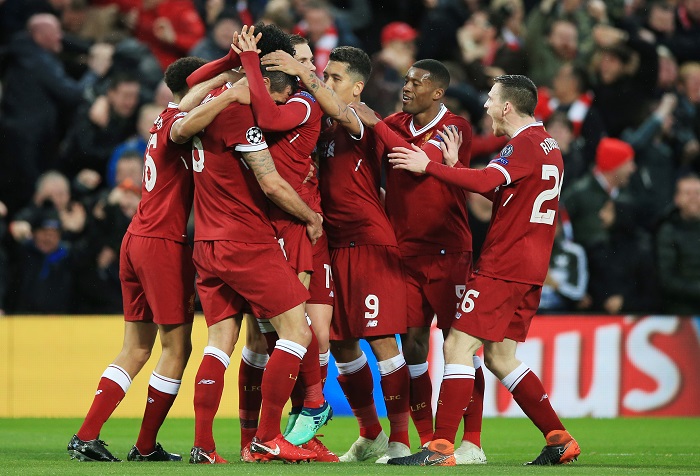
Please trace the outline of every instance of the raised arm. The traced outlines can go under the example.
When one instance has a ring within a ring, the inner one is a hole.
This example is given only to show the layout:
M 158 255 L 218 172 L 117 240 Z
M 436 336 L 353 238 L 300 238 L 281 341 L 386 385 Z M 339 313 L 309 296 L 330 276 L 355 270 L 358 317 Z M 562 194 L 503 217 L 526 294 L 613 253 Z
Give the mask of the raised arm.
M 342 125 L 353 135 L 357 136 L 361 134 L 363 126 L 350 106 L 342 101 L 333 90 L 329 87 L 311 71 L 286 52 L 278 50 L 263 57 L 261 63 L 271 71 L 281 71 L 299 77 L 310 93 L 315 97 L 324 113 Z
M 315 243 L 322 234 L 322 220 L 321 216 L 309 208 L 287 181 L 280 176 L 275 167 L 273 159 L 267 148 L 256 152 L 242 152 L 243 158 L 255 174 L 257 180 L 266 196 L 281 209 L 307 224 L 307 233 L 312 243 Z
M 192 87 L 197 84 L 201 83 L 213 78 L 218 75 L 227 71 L 242 66 L 237 52 L 232 47 L 228 54 L 222 58 L 210 62 L 199 68 L 188 76 L 187 81 L 188 86 Z M 234 40 L 238 37 L 234 34 Z
M 189 112 L 201 103 L 207 95 L 209 93 L 213 90 L 224 85 L 226 82 L 233 82 L 240 76 L 231 72 L 223 72 L 212 78 L 192 86 L 185 96 L 183 97 L 178 105 L 179 111 Z
M 174 123 L 171 128 L 170 135 L 171 140 L 176 143 L 181 144 L 185 142 L 209 125 L 220 112 L 233 102 L 237 102 L 237 88 L 230 88 L 212 100 L 198 106 Z

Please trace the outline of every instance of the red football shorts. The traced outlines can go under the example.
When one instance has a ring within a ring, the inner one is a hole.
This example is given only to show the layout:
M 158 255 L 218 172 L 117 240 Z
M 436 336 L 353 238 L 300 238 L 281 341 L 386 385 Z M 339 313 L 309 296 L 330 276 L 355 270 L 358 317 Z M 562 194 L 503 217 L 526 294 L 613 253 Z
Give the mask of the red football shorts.
M 437 315 L 437 327 L 441 329 L 448 329 L 453 321 L 457 307 L 464 291 L 464 285 L 471 270 L 472 252 L 416 256 L 402 258 L 406 275 L 407 299 L 407 309 L 408 313 L 407 322 L 408 327 L 430 327 L 434 316 Z
M 329 340 L 342 340 L 375 336 L 385 336 L 406 332 L 406 301 L 405 280 L 398 247 L 366 245 L 362 246 L 330 249 L 332 272 L 335 285 L 335 302 Z
M 313 267 L 314 271 L 311 276 L 309 289 L 310 297 L 306 304 L 319 304 L 334 305 L 334 284 L 331 269 L 330 256 L 326 234 L 324 233 L 317 241 L 313 248 Z
M 208 327 L 241 311 L 246 301 L 250 304 L 254 316 L 270 318 L 277 316 L 308 300 L 309 294 L 285 259 L 278 243 L 263 244 L 228 241 L 197 241 L 194 246 L 193 260 L 197 270 L 197 287 Z
M 313 253 L 314 254 L 313 246 L 307 235 L 306 229 L 306 225 L 276 208 L 270 210 L 271 221 L 280 245 L 289 264 L 296 273 L 307 272 L 311 273 L 314 269 Z
M 451 327 L 468 334 L 488 341 L 501 342 L 505 338 L 520 342 L 525 342 L 531 321 L 538 308 L 541 294 L 541 286 L 502 280 L 472 273 L 466 286 L 466 290 Z
M 166 239 L 137 236 L 127 232 L 122 241 L 120 252 L 120 277 L 125 321 L 138 322 L 153 322 L 157 324 L 174 325 L 193 322 L 194 310 L 194 286 L 195 272 L 192 260 L 192 249 L 188 244 Z

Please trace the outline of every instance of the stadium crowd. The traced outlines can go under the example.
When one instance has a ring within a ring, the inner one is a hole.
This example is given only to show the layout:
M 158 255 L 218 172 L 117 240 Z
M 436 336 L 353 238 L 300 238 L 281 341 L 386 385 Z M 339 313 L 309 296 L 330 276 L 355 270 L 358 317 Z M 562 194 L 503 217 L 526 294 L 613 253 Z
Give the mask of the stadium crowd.
M 486 163 L 507 141 L 493 136 L 483 105 L 493 77 L 502 74 L 527 74 L 538 86 L 539 100 L 535 114 L 560 145 L 566 169 L 559 228 L 541 301 L 540 312 L 700 313 L 700 0 L 546 0 L 539 2 L 528 0 L 389 0 L 375 3 L 367 0 L 194 0 L 0 0 L 0 165 L 0 314 L 120 313 L 119 246 L 140 201 L 143 157 L 153 121 L 173 97 L 163 82 L 163 71 L 176 59 L 192 54 L 210 61 L 227 55 L 233 32 L 260 20 L 307 38 L 314 54 L 317 74 L 321 75 L 334 46 L 359 46 L 372 56 L 372 73 L 361 99 L 384 117 L 401 109 L 400 94 L 407 69 L 417 60 L 431 58 L 446 64 L 452 78 L 444 101 L 449 110 L 468 119 L 473 128 L 472 164 Z M 474 196 L 468 203 L 476 259 L 490 220 L 490 204 Z

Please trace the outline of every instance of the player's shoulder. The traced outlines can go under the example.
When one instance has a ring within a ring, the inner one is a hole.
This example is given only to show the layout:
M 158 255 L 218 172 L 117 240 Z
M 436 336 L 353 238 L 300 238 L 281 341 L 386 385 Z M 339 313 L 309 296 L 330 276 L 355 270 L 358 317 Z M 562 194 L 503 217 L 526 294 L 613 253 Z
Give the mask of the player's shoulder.
M 149 132 L 152 134 L 158 133 L 160 131 L 166 126 L 185 116 L 187 113 L 179 110 L 177 104 L 171 102 L 157 117 L 154 121 Z
M 412 115 L 401 111 L 391 114 L 385 118 L 384 117 L 384 122 L 391 125 L 407 125 L 413 117 Z

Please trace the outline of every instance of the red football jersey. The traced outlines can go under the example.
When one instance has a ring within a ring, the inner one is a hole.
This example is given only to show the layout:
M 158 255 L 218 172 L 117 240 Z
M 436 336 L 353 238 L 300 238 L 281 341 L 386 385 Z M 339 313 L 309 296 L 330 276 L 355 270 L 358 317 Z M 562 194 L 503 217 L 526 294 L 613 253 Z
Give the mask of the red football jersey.
M 252 243 L 267 243 L 275 240 L 275 235 L 266 212 L 267 208 L 267 200 L 253 172 L 242 157 L 242 152 L 259 151 L 268 148 L 262 132 L 255 124 L 250 106 L 233 103 L 217 115 L 201 136 L 195 136 L 192 140 L 192 154 L 195 189 L 194 199 L 195 215 L 195 241 L 225 240 Z
M 321 203 L 324 214 L 324 229 L 327 233 L 330 247 L 335 248 L 362 245 L 378 245 L 397 246 L 394 232 L 380 201 L 379 194 L 381 175 L 381 164 L 384 148 L 372 129 L 363 127 L 359 137 L 352 136 L 345 128 L 327 118 L 324 127 L 318 147 L 319 157 Z
M 505 175 L 505 185 L 498 186 L 493 199 L 493 212 L 491 222 L 479 260 L 474 267 L 476 273 L 500 279 L 542 286 L 547 273 L 556 227 L 556 216 L 563 177 L 563 160 L 557 143 L 545 130 L 540 121 L 519 129 L 497 157 L 486 166 L 495 168 Z
M 472 251 L 471 234 L 467 219 L 467 192 L 460 188 L 446 184 L 429 175 L 419 175 L 403 170 L 395 170 L 389 165 L 387 169 L 386 206 L 387 214 L 396 234 L 400 250 L 403 256 L 409 256 Z M 430 123 L 418 130 L 414 126 L 413 115 L 403 112 L 395 113 L 383 121 L 404 140 L 426 150 L 430 159 L 442 162 L 441 139 L 436 132 L 444 131 L 443 126 L 447 125 L 456 126 L 463 136 L 463 143 L 459 151 L 459 161 L 465 166 L 469 165 L 471 146 L 471 126 L 467 120 L 450 112 L 443 104 L 438 114 Z M 437 149 L 438 153 L 430 153 L 433 147 Z
M 151 134 L 144 157 L 144 168 L 142 184 L 142 196 L 138 209 L 127 230 L 134 235 L 168 239 L 180 242 L 187 242 L 186 228 L 193 201 L 193 179 L 191 169 L 191 145 L 189 141 L 183 144 L 177 144 L 171 141 L 170 136 L 171 127 L 175 122 L 187 114 L 180 111 L 175 103 L 169 103 L 167 108 L 159 115 L 150 130 Z

